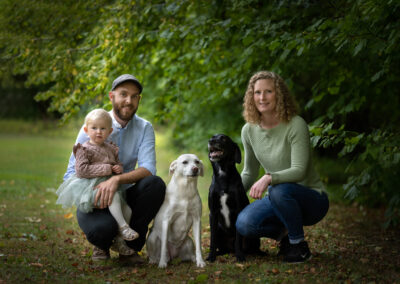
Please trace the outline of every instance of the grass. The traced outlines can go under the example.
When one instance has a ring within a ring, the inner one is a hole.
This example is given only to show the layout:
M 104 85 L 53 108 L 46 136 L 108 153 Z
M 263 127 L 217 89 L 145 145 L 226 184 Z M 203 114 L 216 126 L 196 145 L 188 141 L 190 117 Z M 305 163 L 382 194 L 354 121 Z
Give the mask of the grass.
M 295 265 L 284 264 L 276 258 L 276 242 L 262 238 L 262 249 L 269 254 L 264 257 L 248 257 L 245 263 L 237 263 L 232 255 L 219 256 L 216 262 L 200 269 L 192 263 L 185 263 L 175 260 L 165 269 L 159 269 L 154 265 L 131 267 L 122 266 L 118 263 L 116 254 L 112 253 L 112 259 L 104 262 L 91 262 L 91 247 L 78 227 L 75 216 L 75 209 L 63 209 L 55 204 L 56 197 L 55 191 L 62 179 L 75 137 L 79 126 L 73 125 L 59 129 L 52 124 L 0 121 L 0 283 L 21 283 L 25 282 L 40 283 L 183 283 L 245 283 L 249 282 L 272 283 L 400 283 L 400 234 L 398 230 L 383 230 L 381 225 L 383 221 L 383 211 L 378 209 L 368 209 L 356 204 L 350 205 L 336 202 L 331 204 L 330 211 L 323 221 L 314 226 L 306 228 L 306 237 L 313 253 L 313 258 L 305 264 Z M 207 254 L 209 242 L 207 195 L 211 177 L 211 170 L 205 152 L 197 153 L 205 164 L 205 176 L 199 179 L 199 189 L 203 204 L 203 228 L 202 237 L 204 258 Z M 169 179 L 168 172 L 169 164 L 179 155 L 169 146 L 168 137 L 164 131 L 157 131 L 157 147 L 158 173 L 167 183 Z M 338 185 L 328 184 L 328 189 Z M 146 256 L 145 248 L 142 253 Z

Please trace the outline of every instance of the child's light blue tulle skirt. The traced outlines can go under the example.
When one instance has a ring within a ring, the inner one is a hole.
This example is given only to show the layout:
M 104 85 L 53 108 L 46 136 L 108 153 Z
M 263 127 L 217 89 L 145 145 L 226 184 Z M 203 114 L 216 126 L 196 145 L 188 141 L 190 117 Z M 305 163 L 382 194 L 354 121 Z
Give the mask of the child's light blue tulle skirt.
M 107 180 L 111 176 L 104 177 L 100 177 L 88 179 L 84 178 L 79 178 L 74 174 L 69 178 L 62 183 L 56 192 L 58 196 L 56 203 L 61 205 L 65 208 L 75 206 L 81 211 L 87 213 L 92 211 L 94 207 L 94 200 L 98 189 L 93 188 L 102 182 Z M 121 194 L 123 200 L 125 198 L 125 194 Z M 122 192 L 119 190 L 120 194 Z

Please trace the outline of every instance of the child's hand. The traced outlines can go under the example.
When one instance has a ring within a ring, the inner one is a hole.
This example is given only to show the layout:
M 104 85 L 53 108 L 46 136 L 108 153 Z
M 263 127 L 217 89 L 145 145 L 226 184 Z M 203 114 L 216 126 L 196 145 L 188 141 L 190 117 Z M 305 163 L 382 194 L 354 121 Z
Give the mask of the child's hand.
M 123 171 L 123 167 L 120 165 L 113 165 L 112 168 L 112 172 L 116 174 L 121 174 Z

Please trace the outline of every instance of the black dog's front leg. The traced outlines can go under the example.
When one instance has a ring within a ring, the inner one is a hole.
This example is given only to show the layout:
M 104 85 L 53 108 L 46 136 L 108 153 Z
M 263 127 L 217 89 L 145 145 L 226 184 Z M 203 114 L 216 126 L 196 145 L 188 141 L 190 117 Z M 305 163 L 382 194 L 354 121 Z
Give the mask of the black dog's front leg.
M 218 217 L 214 214 L 210 213 L 210 251 L 208 257 L 205 259 L 210 262 L 214 262 L 216 259 L 216 255 L 217 237 L 218 221 Z
M 245 256 L 243 252 L 242 246 L 243 242 L 243 236 L 241 236 L 236 230 L 235 247 L 235 255 L 237 259 L 238 262 L 242 262 L 245 261 Z

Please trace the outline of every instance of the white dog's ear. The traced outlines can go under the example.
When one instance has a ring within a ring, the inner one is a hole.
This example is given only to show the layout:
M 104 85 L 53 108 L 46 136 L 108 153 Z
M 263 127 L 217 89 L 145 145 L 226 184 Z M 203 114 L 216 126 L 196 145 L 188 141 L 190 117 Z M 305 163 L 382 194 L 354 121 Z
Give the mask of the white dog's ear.
M 200 168 L 199 166 L 200 170 L 199 168 L 200 172 L 199 175 L 202 176 L 204 176 L 204 170 L 203 163 L 200 159 Z
M 173 175 L 173 174 L 176 169 L 178 161 L 177 160 L 173 161 L 170 165 L 169 171 L 169 175 Z

